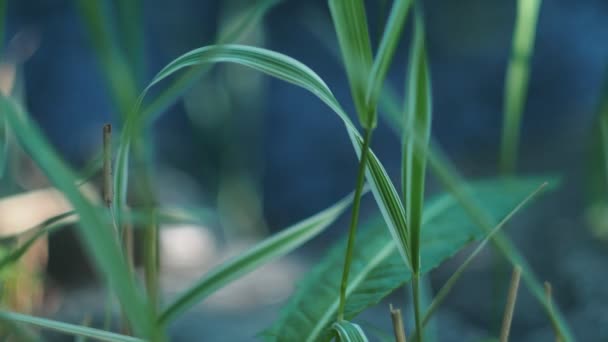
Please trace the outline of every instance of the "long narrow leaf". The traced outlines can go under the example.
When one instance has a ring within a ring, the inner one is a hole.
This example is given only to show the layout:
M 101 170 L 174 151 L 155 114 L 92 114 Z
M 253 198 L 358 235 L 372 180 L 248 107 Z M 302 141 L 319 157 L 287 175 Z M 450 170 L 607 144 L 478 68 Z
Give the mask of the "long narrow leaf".
M 286 229 L 256 245 L 249 250 L 212 270 L 208 273 L 192 287 L 183 293 L 163 311 L 159 319 L 161 324 L 168 323 L 180 314 L 200 302 L 217 290 L 268 262 L 285 255 L 317 235 L 334 222 L 346 209 L 352 201 L 352 194 L 331 207 Z
M 375 113 L 375 109 L 367 107 L 366 98 L 369 74 L 372 66 L 372 51 L 369 37 L 369 33 L 364 5 L 362 0 L 330 0 L 329 5 L 341 52 L 342 52 L 342 58 L 348 78 L 351 90 L 351 94 L 362 126 L 369 129 L 375 127 L 376 123 Z
M 412 41 L 408 81 L 407 108 L 404 119 L 404 126 L 415 131 L 421 141 L 428 141 L 431 129 L 431 96 L 429 75 L 426 57 L 424 30 L 422 20 L 419 13 L 416 13 L 414 36 Z M 424 198 L 424 194 L 426 167 L 426 147 L 421 143 L 421 148 L 415 149 L 412 134 L 404 134 L 402 176 L 403 194 L 406 211 L 406 217 L 409 227 L 411 250 L 410 260 L 414 273 L 418 270 L 420 262 L 420 250 L 419 244 Z
M 279 318 L 263 335 L 270 341 L 314 341 L 328 339 L 328 328 L 336 318 L 339 300 L 336 295 L 340 285 L 340 273 L 334 271 L 343 267 L 345 246 L 343 240 L 330 250 L 321 262 L 317 263 L 300 284 L 296 292 L 282 310 Z M 359 248 L 355 250 L 353 265 L 347 288 L 347 303 L 344 317 L 349 320 L 376 303 L 410 280 L 411 272 L 404 264 L 394 239 L 387 232 L 386 225 L 379 216 L 363 224 L 358 235 Z M 430 271 L 471 241 L 482 238 L 485 234 L 474 223 L 451 195 L 442 195 L 430 201 L 426 207 L 423 221 L 426 228 L 422 233 L 422 273 Z M 496 222 L 537 186 L 542 180 L 532 179 L 514 179 L 474 182 L 468 188 L 485 206 L 491 213 Z
M 501 170 L 506 173 L 513 172 L 515 168 L 519 141 L 520 124 L 528 88 L 530 70 L 529 66 L 535 39 L 536 27 L 541 0 L 517 0 L 517 14 L 513 38 L 512 49 L 508 67 L 506 74 L 503 104 L 504 117 L 500 161 Z
M 43 137 L 39 129 L 29 120 L 27 116 L 17 104 L 1 96 L 0 101 L 1 111 L 6 117 L 14 134 L 58 190 L 62 191 L 80 217 L 81 227 L 78 231 L 83 239 L 89 253 L 114 292 L 124 305 L 126 312 L 137 334 L 152 338 L 159 334 L 155 329 L 154 320 L 149 313 L 147 305 L 138 292 L 125 262 L 122 258 L 121 252 L 105 222 L 91 203 L 87 201 L 75 185 L 76 178 L 72 171 L 65 165 L 47 141 Z
M 369 78 L 366 94 L 366 102 L 368 107 L 376 108 L 377 103 L 380 92 L 402 32 L 411 4 L 412 0 L 394 0 L 386 26 L 380 42 L 378 51 L 374 59 Z
M 368 340 L 362 328 L 357 324 L 351 322 L 345 321 L 338 321 L 332 325 L 332 329 L 336 332 L 339 338 L 339 341 L 346 342 L 367 342 Z
M 26 315 L 12 312 L 0 311 L 0 318 L 12 321 L 29 324 L 43 328 L 61 332 L 72 335 L 92 338 L 103 341 L 116 342 L 144 342 L 141 339 L 105 331 L 84 326 L 77 325 Z

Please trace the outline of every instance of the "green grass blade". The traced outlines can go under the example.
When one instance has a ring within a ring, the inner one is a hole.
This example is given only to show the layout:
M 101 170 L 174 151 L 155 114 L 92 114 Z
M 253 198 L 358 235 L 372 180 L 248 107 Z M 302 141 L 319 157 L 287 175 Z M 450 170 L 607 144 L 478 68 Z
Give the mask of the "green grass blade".
M 341 282 L 341 275 L 337 271 L 343 267 L 345 246 L 344 241 L 340 241 L 319 261 L 299 284 L 298 289 L 281 311 L 279 318 L 263 335 L 269 341 L 316 341 L 326 339 L 328 331 L 338 312 L 339 300 L 336 295 Z M 411 272 L 405 265 L 394 240 L 387 231 L 385 222 L 379 215 L 363 224 L 357 237 L 359 246 L 355 252 L 347 289 L 347 304 L 345 312 L 345 319 L 350 320 L 367 308 L 377 303 L 410 280 Z M 478 229 L 452 195 L 442 195 L 433 199 L 425 206 L 424 225 L 429 228 L 423 231 L 422 242 L 423 263 L 421 273 L 429 272 L 470 242 L 485 237 L 484 231 Z M 538 178 L 522 179 L 478 181 L 471 183 L 468 189 L 487 206 L 496 222 L 515 206 L 541 182 Z
M 148 105 L 147 105 L 143 111 L 146 117 L 153 117 L 164 111 L 167 107 L 174 103 L 177 99 L 209 70 L 209 65 L 203 65 L 193 68 L 184 73 L 184 75 L 180 76 L 167 87 Z M 227 44 L 235 42 L 253 27 L 258 24 L 271 9 L 282 2 L 284 0 L 261 0 L 254 3 L 248 11 L 249 14 L 244 16 L 240 21 L 226 31 L 221 33 L 216 40 L 218 44 Z
M 422 319 L 421 315 L 419 274 L 420 262 L 420 239 L 422 227 L 422 218 L 424 201 L 426 166 L 426 145 L 421 144 L 420 148 L 415 148 L 412 135 L 404 133 L 403 138 L 402 178 L 403 196 L 406 212 L 406 219 L 409 225 L 410 253 L 409 257 L 413 273 L 412 290 L 416 328 L 420 335 L 414 340 L 423 341 Z M 410 61 L 407 85 L 406 107 L 404 118 L 404 126 L 415 131 L 420 139 L 428 143 L 431 132 L 431 99 L 430 80 L 427 62 L 423 22 L 421 13 L 418 9 L 415 14 L 415 22 L 412 42 L 410 50 Z
M 382 215 L 386 222 L 389 231 L 396 242 L 398 242 L 397 246 L 405 264 L 411 267 L 409 259 L 410 248 L 408 227 L 405 216 L 405 211 L 397 192 L 386 171 L 375 154 L 370 150 L 368 162 L 367 175 L 371 188 Z M 360 155 L 363 144 L 361 138 L 349 132 L 350 137 L 355 147 L 357 154 Z
M 411 0 L 395 0 L 391 9 L 389 17 L 381 39 L 380 44 L 371 69 L 366 94 L 366 99 L 367 107 L 372 108 L 376 108 L 379 95 L 395 51 L 399 41 L 411 4 Z
M 504 227 L 508 221 L 534 198 L 540 194 L 548 184 L 546 182 L 541 185 L 523 200 L 494 227 L 478 245 L 475 249 L 450 277 L 436 295 L 431 304 L 425 313 L 423 321 L 423 327 L 427 324 L 432 316 L 447 296 L 455 284 L 470 264 L 496 233 Z
M 351 322 L 345 321 L 338 321 L 332 325 L 332 329 L 338 334 L 339 341 L 346 342 L 367 342 L 368 340 L 362 328 L 357 324 Z
M 517 0 L 517 12 L 511 54 L 505 80 L 503 112 L 504 117 L 500 161 L 501 170 L 506 173 L 511 173 L 515 171 L 519 138 L 520 124 L 528 88 L 530 69 L 530 61 L 533 51 L 538 15 L 542 0 Z
M 81 17 L 90 35 L 92 44 L 104 72 L 108 89 L 119 113 L 124 119 L 131 109 L 137 98 L 137 88 L 133 74 L 122 52 L 114 38 L 109 18 L 109 10 L 103 1 L 76 0 L 75 3 Z
M 350 195 L 331 207 L 288 228 L 258 244 L 242 254 L 210 271 L 192 287 L 183 293 L 161 313 L 159 320 L 162 325 L 171 321 L 181 313 L 187 310 L 201 301 L 217 290 L 268 262 L 286 254 L 313 238 L 334 222 L 346 209 L 352 201 L 353 196 Z
M 141 339 L 109 332 L 102 330 L 61 322 L 12 312 L 0 311 L 0 318 L 12 321 L 33 325 L 42 328 L 57 331 L 76 336 L 81 336 L 91 338 L 102 341 L 115 342 L 144 342 Z
M 372 65 L 372 52 L 367 21 L 364 4 L 362 0 L 329 0 L 329 6 L 335 29 L 342 54 L 342 58 L 346 71 L 351 89 L 351 93 L 359 118 L 361 125 L 367 129 L 375 127 L 376 123 L 376 117 L 375 108 L 368 107 L 366 103 L 366 95 L 368 84 L 368 80 Z
M 431 127 L 431 100 L 430 81 L 425 49 L 423 24 L 419 14 L 417 12 L 414 33 L 410 54 L 410 62 L 408 80 L 407 106 L 404 117 L 404 126 L 415 131 L 420 140 L 429 142 Z M 410 260 L 414 273 L 418 270 L 420 262 L 419 257 L 419 243 L 423 208 L 426 166 L 426 147 L 415 148 L 412 134 L 404 134 L 402 170 L 403 195 L 406 211 L 406 217 L 409 227 L 411 250 Z
M 78 231 L 85 243 L 86 249 L 95 262 L 97 267 L 123 305 L 130 320 L 134 327 L 137 334 L 150 338 L 158 336 L 153 318 L 150 314 L 146 304 L 138 292 L 124 260 L 119 247 L 116 243 L 109 228 L 95 208 L 81 193 L 75 185 L 76 178 L 73 172 L 62 162 L 60 158 L 43 136 L 38 127 L 30 121 L 25 112 L 13 102 L 1 96 L 0 101 L 1 112 L 6 116 L 12 131 L 23 146 L 56 188 L 60 190 L 71 204 L 80 217 L 81 227 Z

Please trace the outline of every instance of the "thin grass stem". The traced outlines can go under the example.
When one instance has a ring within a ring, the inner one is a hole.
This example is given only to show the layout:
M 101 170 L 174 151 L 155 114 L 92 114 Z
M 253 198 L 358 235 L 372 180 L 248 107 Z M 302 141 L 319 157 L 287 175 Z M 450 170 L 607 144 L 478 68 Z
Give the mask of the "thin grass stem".
M 420 303 L 420 277 L 418 273 L 412 275 L 412 289 L 414 308 L 414 314 L 416 330 L 416 335 L 413 335 L 413 341 L 422 342 L 424 338 L 424 334 L 422 322 Z
M 395 339 L 396 342 L 406 342 L 406 337 L 403 322 L 401 311 L 400 309 L 395 309 L 391 303 L 389 307 L 394 331 Z
M 516 266 L 513 272 L 507 299 L 507 302 L 503 318 L 503 320 L 499 342 L 508 342 L 509 335 L 515 307 L 522 270 L 520 266 Z
M 353 257 L 355 240 L 359 214 L 362 191 L 365 183 L 365 174 L 370 144 L 372 136 L 373 128 L 365 129 L 365 134 L 358 171 L 356 187 L 354 198 L 351 220 L 344 266 L 340 288 L 340 299 L 338 313 L 338 320 L 340 321 L 344 319 L 344 312 L 346 301 L 346 293 L 348 282 L 348 278 Z

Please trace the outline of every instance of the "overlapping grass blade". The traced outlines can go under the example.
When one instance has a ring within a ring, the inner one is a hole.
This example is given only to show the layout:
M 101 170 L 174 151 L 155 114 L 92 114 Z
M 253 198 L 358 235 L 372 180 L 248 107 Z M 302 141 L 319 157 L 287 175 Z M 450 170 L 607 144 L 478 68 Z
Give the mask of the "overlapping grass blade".
M 157 337 L 160 333 L 156 330 L 154 319 L 149 313 L 147 305 L 138 292 L 119 248 L 103 219 L 92 204 L 82 195 L 74 183 L 76 179 L 73 173 L 62 161 L 47 141 L 43 137 L 39 129 L 32 123 L 19 106 L 12 101 L 0 96 L 0 104 L 1 112 L 6 116 L 12 131 L 23 146 L 29 153 L 56 188 L 62 191 L 80 217 L 81 227 L 78 231 L 83 239 L 87 250 L 101 273 L 108 282 L 110 287 L 124 306 L 126 312 L 137 334 L 150 338 Z
M 336 332 L 339 341 L 346 342 L 367 342 L 368 340 L 362 328 L 357 324 L 347 321 L 337 321 L 332 326 L 332 330 Z
M 351 93 L 361 125 L 367 129 L 375 127 L 376 123 L 376 117 L 375 108 L 368 107 L 366 101 L 366 96 L 369 76 L 372 66 L 372 51 L 369 37 L 369 33 L 366 14 L 363 0 L 351 0 L 347 1 L 339 0 L 329 0 L 329 6 L 340 48 L 342 54 L 342 58 L 351 89 Z
M 367 176 L 373 193 L 382 215 L 387 224 L 388 229 L 396 242 L 400 253 L 403 259 L 404 264 L 411 268 L 409 257 L 410 254 L 408 226 L 405 217 L 405 211 L 399 196 L 386 171 L 374 153 L 370 151 L 367 168 Z M 362 139 L 351 132 L 348 133 L 355 147 L 356 152 L 360 157 L 363 144 Z
M 352 202 L 352 193 L 331 207 L 286 229 L 256 245 L 249 250 L 210 271 L 190 289 L 179 295 L 180 296 L 161 313 L 159 320 L 161 324 L 168 323 L 179 315 L 204 299 L 217 290 L 266 263 L 282 256 L 292 251 L 320 233 L 338 218 Z
M 372 66 L 367 87 L 366 96 L 366 101 L 367 107 L 376 108 L 380 92 L 391 63 L 394 53 L 399 41 L 411 4 L 412 0 L 395 0 L 391 9 L 381 41 Z
M 530 69 L 530 61 L 533 51 L 538 15 L 542 0 L 517 0 L 517 14 L 513 36 L 512 49 L 506 75 L 503 104 L 503 113 L 504 117 L 500 161 L 501 170 L 506 173 L 514 172 L 518 153 L 520 124 L 528 88 Z
M 342 240 L 332 248 L 323 259 L 309 272 L 287 304 L 282 310 L 279 319 L 263 334 L 268 341 L 314 341 L 327 339 L 329 327 L 336 317 L 339 303 L 336 294 L 339 288 L 341 279 L 338 270 L 343 267 L 345 246 Z M 370 306 L 375 304 L 410 280 L 411 272 L 405 265 L 394 240 L 387 231 L 385 222 L 379 216 L 363 224 L 357 238 L 360 243 L 355 253 L 347 289 L 346 319 L 351 319 Z M 423 222 L 426 228 L 422 233 L 422 263 L 421 274 L 430 271 L 471 241 L 484 237 L 485 233 L 476 226 L 452 195 L 443 195 L 433 199 L 426 207 Z M 484 204 L 496 222 L 503 217 L 540 183 L 540 178 L 493 180 L 473 182 L 467 189 Z
M 58 321 L 51 320 L 17 313 L 4 311 L 0 311 L 0 319 L 4 319 L 8 320 L 33 325 L 42 328 L 62 332 L 71 335 L 92 338 L 100 341 L 117 342 L 143 342 L 144 340 L 137 338 L 118 334 L 102 330 L 91 328 L 85 326 L 70 324 Z

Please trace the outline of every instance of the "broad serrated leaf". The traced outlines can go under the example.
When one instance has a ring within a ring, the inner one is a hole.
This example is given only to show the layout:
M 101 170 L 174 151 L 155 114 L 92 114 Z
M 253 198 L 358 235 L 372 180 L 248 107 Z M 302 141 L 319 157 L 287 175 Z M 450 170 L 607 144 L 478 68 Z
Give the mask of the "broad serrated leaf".
M 169 322 L 183 312 L 189 309 L 203 300 L 217 290 L 266 263 L 290 252 L 319 234 L 339 217 L 352 201 L 352 194 L 331 207 L 286 229 L 256 245 L 249 250 L 209 271 L 193 286 L 181 294 L 161 314 L 159 320 L 161 324 Z
M 329 251 L 325 258 L 310 271 L 282 311 L 279 318 L 273 326 L 263 333 L 267 340 L 276 341 L 314 341 L 328 339 L 328 327 L 336 320 L 339 298 L 340 274 L 334 270 L 341 269 L 343 264 L 344 245 L 341 241 Z M 388 233 L 383 220 L 377 217 L 364 224 L 357 239 L 359 248 L 355 252 L 347 290 L 346 319 L 351 319 L 368 307 L 377 303 L 411 278 L 411 272 L 404 264 L 394 241 Z M 481 238 L 485 235 L 483 230 L 479 229 L 451 195 L 442 195 L 430 201 L 425 210 L 423 221 L 426 228 L 422 233 L 422 263 L 421 274 L 430 271 L 470 242 Z M 467 188 L 492 215 L 496 223 L 543 181 L 535 178 L 523 179 L 490 180 L 474 182 Z
M 372 51 L 370 41 L 365 8 L 362 0 L 330 0 L 329 3 L 330 10 L 341 51 L 343 62 L 351 89 L 351 93 L 359 118 L 361 125 L 366 128 L 372 128 L 376 126 L 375 109 L 368 107 L 366 103 L 366 96 L 369 76 L 372 65 Z
M 410 62 L 407 86 L 406 107 L 404 118 L 404 126 L 414 130 L 420 140 L 428 142 L 431 129 L 431 96 L 429 75 L 426 55 L 424 31 L 422 20 L 419 13 L 417 13 L 410 52 Z M 424 197 L 426 166 L 426 146 L 416 148 L 412 135 L 404 134 L 403 139 L 402 180 L 404 201 L 410 237 L 410 262 L 413 270 L 417 273 L 420 263 L 420 249 L 419 245 Z
M 76 178 L 72 170 L 67 167 L 43 136 L 38 127 L 30 120 L 21 107 L 12 101 L 4 97 L 0 97 L 0 107 L 2 114 L 6 116 L 12 132 L 57 189 L 61 191 L 80 217 L 81 227 L 78 231 L 85 243 L 86 250 L 95 262 L 98 269 L 107 281 L 110 287 L 124 306 L 126 314 L 130 320 L 137 334 L 151 338 L 158 336 L 154 320 L 146 303 L 138 291 L 126 264 L 122 257 L 122 253 L 106 223 L 93 205 L 84 197 L 75 184 Z
M 368 340 L 362 328 L 357 324 L 347 321 L 340 321 L 332 324 L 332 330 L 335 331 L 340 341 L 345 342 L 367 342 Z
M 0 319 L 23 323 L 33 325 L 42 328 L 56 331 L 75 336 L 79 336 L 91 338 L 101 341 L 116 342 L 143 342 L 144 340 L 137 338 L 118 334 L 102 330 L 61 322 L 18 313 L 4 311 L 0 311 Z

